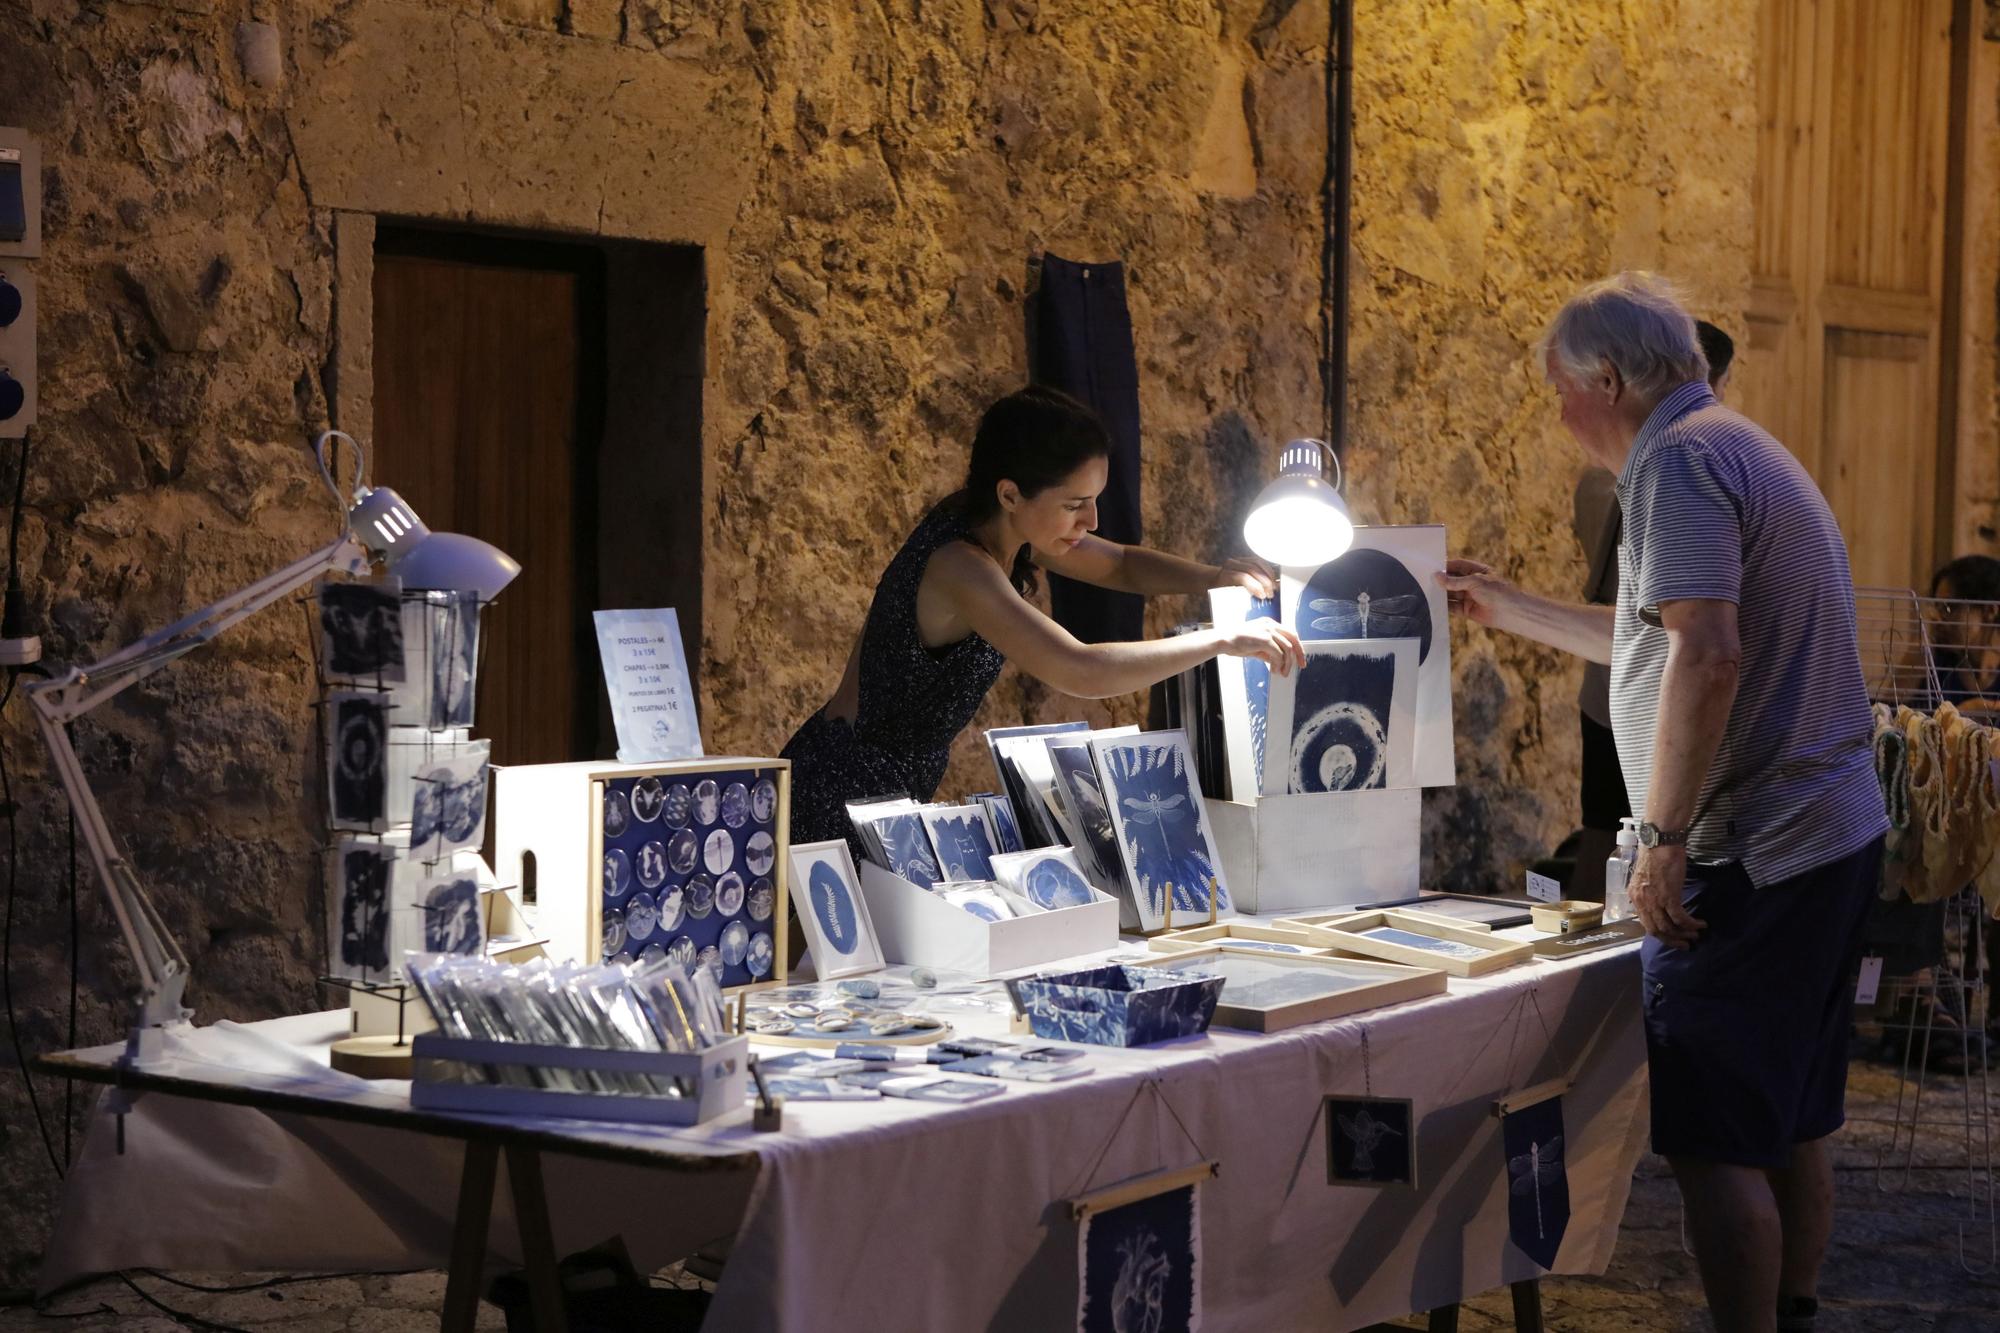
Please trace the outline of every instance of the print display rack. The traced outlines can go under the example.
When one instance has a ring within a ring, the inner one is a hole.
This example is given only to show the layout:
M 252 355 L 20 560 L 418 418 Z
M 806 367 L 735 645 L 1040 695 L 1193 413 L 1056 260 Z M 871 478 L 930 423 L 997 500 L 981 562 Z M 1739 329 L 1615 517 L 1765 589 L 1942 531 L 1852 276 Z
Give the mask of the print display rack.
M 777 758 L 705 757 L 638 764 L 587 762 L 503 767 L 495 777 L 495 868 L 531 887 L 533 920 L 551 958 L 585 960 L 663 956 L 713 969 L 725 991 L 788 979 L 790 762 Z
M 983 978 L 1117 947 L 1119 928 L 1119 901 L 1092 888 L 1092 902 L 990 922 L 945 900 L 942 896 L 865 859 L 859 866 L 861 886 L 884 958 L 889 962 L 965 972 Z
M 393 579 L 322 582 L 304 603 L 320 689 L 320 763 L 330 837 L 324 848 L 325 946 L 320 983 L 348 995 L 352 1037 L 335 1047 L 336 1066 L 358 1074 L 395 1075 L 405 1072 L 412 1036 L 433 1024 L 401 975 L 401 958 L 408 951 L 477 953 L 512 961 L 533 955 L 540 947 L 509 888 L 501 888 L 479 852 L 489 807 L 484 748 L 471 737 L 481 641 L 478 631 L 484 605 L 475 595 L 405 590 Z M 439 779 L 444 768 L 455 768 L 464 780 L 453 785 Z M 412 817 L 427 810 L 425 836 L 419 838 Z M 453 787 L 449 822 L 442 815 L 446 785 Z
M 421 1109 L 546 1116 L 674 1125 L 700 1124 L 745 1106 L 749 1079 L 748 1037 L 738 1036 L 698 1051 L 684 1053 L 616 1050 L 449 1038 L 433 1031 L 416 1037 L 411 1105 Z M 535 1069 L 643 1075 L 680 1082 L 687 1090 L 684 1096 L 644 1095 L 575 1090 L 531 1084 Z

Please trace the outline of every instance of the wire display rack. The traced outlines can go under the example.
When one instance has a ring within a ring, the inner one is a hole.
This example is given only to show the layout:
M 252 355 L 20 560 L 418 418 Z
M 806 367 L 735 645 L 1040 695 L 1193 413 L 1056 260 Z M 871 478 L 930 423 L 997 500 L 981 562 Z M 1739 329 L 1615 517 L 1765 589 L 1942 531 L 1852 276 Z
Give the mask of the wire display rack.
M 1996 1213 L 1991 1059 L 1982 1030 L 1991 1005 L 1983 903 L 1969 886 L 1952 893 L 1944 902 L 1945 949 L 1937 966 L 1884 982 L 1877 998 L 1878 1013 L 1886 999 L 1890 1020 L 1882 1024 L 1887 1044 L 1898 1052 L 1898 1084 L 1890 1116 L 1850 1116 L 1849 1124 L 1886 1126 L 1889 1135 L 1877 1146 L 1872 1174 L 1876 1192 L 1905 1198 L 1911 1206 L 1865 1211 L 1956 1224 L 1961 1267 L 1980 1277 L 2000 1267 L 2000 1213 Z M 1855 590 L 1860 650 L 1871 701 L 1932 713 L 1947 700 L 1977 722 L 2000 723 L 2000 603 L 1918 597 L 1912 590 L 1868 587 Z M 1932 1067 L 1954 1055 L 1962 1075 L 1940 1075 Z M 1919 1198 L 1944 1200 L 1943 1207 L 1918 1205 Z M 1938 1021 L 1941 1013 L 1955 1019 L 1955 1031 Z

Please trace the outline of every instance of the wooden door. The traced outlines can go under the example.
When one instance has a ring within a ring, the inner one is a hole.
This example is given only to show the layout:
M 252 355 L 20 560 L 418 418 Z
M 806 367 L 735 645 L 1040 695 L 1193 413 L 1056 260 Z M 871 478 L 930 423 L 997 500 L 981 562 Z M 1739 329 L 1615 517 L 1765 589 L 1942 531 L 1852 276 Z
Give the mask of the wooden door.
M 1938 554 L 1941 469 L 1955 421 L 1942 410 L 1956 310 L 1947 310 L 1948 198 L 1952 192 L 1954 8 L 1965 0 L 1764 0 L 1760 13 L 1758 165 L 1754 183 L 1755 247 L 1747 339 L 1732 386 L 1738 406 L 1788 445 L 1815 476 L 1842 526 L 1856 583 L 1925 587 Z
M 577 439 L 588 271 L 538 247 L 438 233 L 379 233 L 374 275 L 374 481 L 396 488 L 433 530 L 463 532 L 493 543 L 519 561 L 523 572 L 484 614 L 474 736 L 490 739 L 495 763 L 557 762 L 594 756 L 595 698 L 587 585 L 594 494 Z

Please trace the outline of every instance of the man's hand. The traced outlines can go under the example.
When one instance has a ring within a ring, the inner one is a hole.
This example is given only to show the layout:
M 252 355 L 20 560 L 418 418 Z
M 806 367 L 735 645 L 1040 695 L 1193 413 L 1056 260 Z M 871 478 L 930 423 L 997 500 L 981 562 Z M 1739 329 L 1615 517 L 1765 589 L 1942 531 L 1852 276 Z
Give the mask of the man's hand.
M 1682 903 L 1687 857 L 1685 845 L 1662 846 L 1641 849 L 1629 885 L 1629 894 L 1634 911 L 1649 933 L 1671 948 L 1688 948 L 1694 943 L 1706 925 L 1688 912 Z
M 1505 611 L 1517 598 L 1517 589 L 1504 578 L 1492 572 L 1490 566 L 1468 559 L 1456 558 L 1448 560 L 1444 571 L 1436 576 L 1438 582 L 1446 591 L 1450 610 L 1484 626 L 1498 627 Z

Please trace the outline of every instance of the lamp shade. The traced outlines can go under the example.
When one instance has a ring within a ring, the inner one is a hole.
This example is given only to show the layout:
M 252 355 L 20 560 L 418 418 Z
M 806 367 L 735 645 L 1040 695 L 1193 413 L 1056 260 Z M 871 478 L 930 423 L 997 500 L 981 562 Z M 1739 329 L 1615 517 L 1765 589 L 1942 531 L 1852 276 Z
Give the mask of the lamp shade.
M 1323 475 L 1324 460 L 1332 454 L 1320 440 L 1304 439 L 1290 442 L 1281 454 L 1279 474 L 1260 492 L 1243 527 L 1246 542 L 1256 555 L 1280 567 L 1299 567 L 1323 564 L 1344 554 L 1353 542 L 1353 524 L 1338 491 Z
M 382 560 L 386 572 L 399 578 L 407 589 L 472 591 L 483 602 L 492 601 L 520 572 L 520 563 L 487 542 L 461 534 L 432 532 L 394 490 L 385 487 L 359 491 L 348 516 L 350 530 L 374 556 Z

